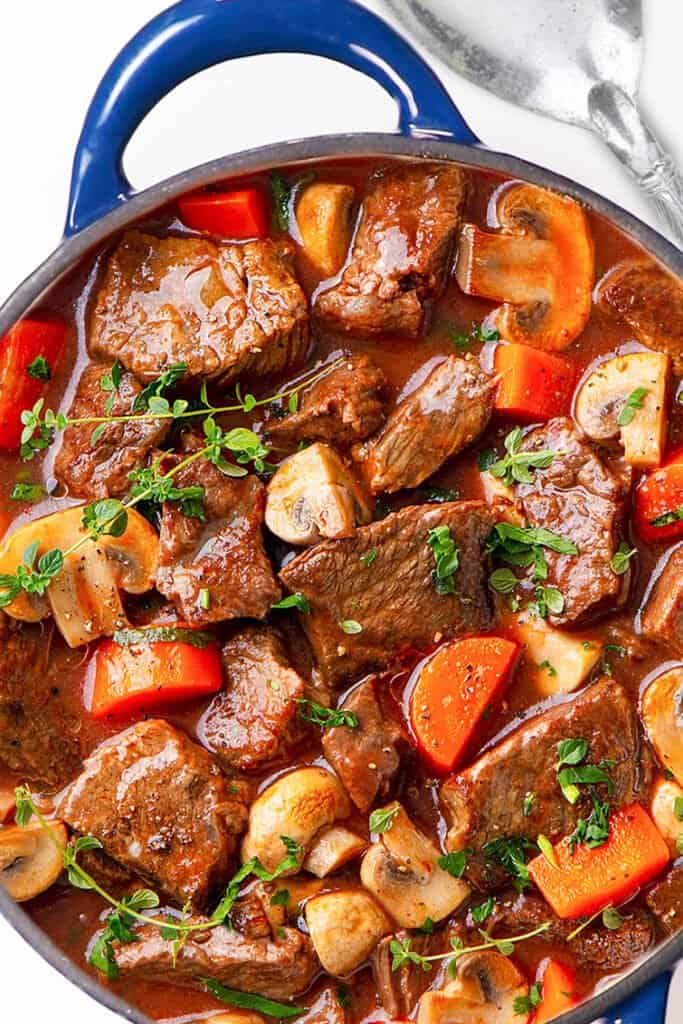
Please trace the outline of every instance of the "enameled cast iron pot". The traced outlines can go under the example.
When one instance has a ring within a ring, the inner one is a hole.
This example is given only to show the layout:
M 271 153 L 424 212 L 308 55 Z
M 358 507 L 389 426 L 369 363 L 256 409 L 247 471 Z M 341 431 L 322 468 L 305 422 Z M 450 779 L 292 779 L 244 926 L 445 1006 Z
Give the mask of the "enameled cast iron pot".
M 123 50 L 105 76 L 90 107 L 76 152 L 64 239 L 58 249 L 14 293 L 0 309 L 0 337 L 88 253 L 111 235 L 186 191 L 228 178 L 304 161 L 341 157 L 402 157 L 450 160 L 494 170 L 568 193 L 609 218 L 682 278 L 683 254 L 659 234 L 622 209 L 576 183 L 519 159 L 486 150 L 468 127 L 437 78 L 411 45 L 379 18 L 352 0 L 182 0 L 148 24 Z M 399 128 L 396 134 L 344 134 L 280 143 L 222 158 L 178 175 L 136 195 L 122 172 L 124 148 L 147 113 L 177 85 L 199 71 L 232 58 L 276 52 L 308 53 L 334 59 L 369 75 L 395 99 L 399 109 Z M 663 1024 L 671 967 L 683 954 L 682 933 L 661 946 L 625 977 L 561 1018 L 562 1024 L 586 1024 L 600 1017 L 600 1024 Z M 144 1016 L 124 1003 L 68 959 L 0 888 L 0 911 L 14 927 L 50 964 L 104 1005 L 137 1024 L 150 1024 Z

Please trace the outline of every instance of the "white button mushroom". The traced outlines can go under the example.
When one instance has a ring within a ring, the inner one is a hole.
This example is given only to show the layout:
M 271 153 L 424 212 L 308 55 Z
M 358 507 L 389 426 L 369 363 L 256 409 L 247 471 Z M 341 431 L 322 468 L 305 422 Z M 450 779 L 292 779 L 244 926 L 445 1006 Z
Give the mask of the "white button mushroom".
M 279 778 L 260 794 L 251 806 L 248 830 L 242 845 L 243 863 L 256 856 L 267 871 L 274 871 L 288 854 L 281 837 L 287 837 L 301 846 L 305 855 L 320 830 L 350 815 L 351 807 L 347 796 L 339 781 L 331 772 L 319 767 L 308 767 L 295 770 Z M 295 874 L 298 867 L 294 867 L 286 874 Z
M 313 545 L 323 538 L 337 538 L 351 535 L 356 526 L 368 523 L 372 520 L 372 506 L 358 482 L 333 449 L 322 443 L 316 443 L 290 456 L 278 469 L 268 487 L 265 521 L 270 531 L 288 543 L 299 545 Z
M 0 829 L 0 881 L 10 895 L 18 902 L 30 900 L 49 889 L 57 880 L 63 869 L 62 854 L 42 825 L 32 825 L 26 828 L 11 826 Z M 64 848 L 67 843 L 67 833 L 64 824 L 55 821 L 49 823 L 56 839 Z
M 543 696 L 573 692 L 583 683 L 601 657 L 602 646 L 599 641 L 586 635 L 575 634 L 553 627 L 534 610 L 532 606 L 516 613 L 501 610 L 497 618 L 506 633 L 522 646 L 523 655 L 528 662 L 535 688 Z
M 457 978 L 442 989 L 429 991 L 421 997 L 416 1024 L 517 1024 L 521 1019 L 514 1009 L 515 1000 L 527 996 L 529 989 L 521 974 L 509 959 L 496 951 L 490 950 L 465 955 L 459 963 Z
M 158 535 L 144 517 L 130 508 L 126 530 L 119 536 L 104 536 L 96 540 L 89 540 L 65 558 L 63 567 L 51 582 L 44 597 L 22 592 L 4 609 L 11 617 L 24 621 L 37 622 L 51 614 L 68 645 L 74 647 L 88 643 L 103 635 L 112 635 L 126 620 L 119 590 L 138 595 L 147 591 L 153 586 L 158 561 Z M 32 545 L 38 544 L 36 558 L 53 549 L 65 550 L 83 538 L 85 531 L 81 522 L 84 507 L 78 506 L 31 521 L 15 530 L 0 546 L 0 574 L 13 575 Z
M 671 854 L 674 858 L 679 855 L 678 844 L 679 839 L 683 840 L 683 820 L 679 816 L 679 812 L 683 815 L 683 788 L 675 781 L 659 777 L 653 786 L 651 800 L 651 811 L 652 817 L 659 831 L 668 844 Z
M 587 436 L 597 441 L 605 441 L 619 437 L 624 448 L 624 460 L 631 465 L 645 469 L 660 466 L 667 432 L 666 399 L 670 361 L 668 356 L 661 353 L 639 351 L 620 355 L 599 364 L 583 381 L 577 393 L 574 412 L 576 421 Z
M 389 829 L 381 834 L 378 841 L 366 852 L 361 865 L 361 881 L 401 926 L 407 928 L 418 928 L 428 917 L 437 922 L 445 918 L 460 906 L 470 893 L 469 886 L 460 879 L 453 877 L 438 865 L 439 851 L 435 844 L 417 829 L 401 806 L 393 819 Z
M 351 185 L 320 182 L 314 182 L 302 190 L 296 205 L 296 221 L 306 255 L 316 269 L 328 279 L 340 270 L 346 258 L 352 232 L 351 212 L 355 191 Z
M 653 680 L 644 691 L 642 699 L 642 720 L 649 739 L 656 751 L 662 765 L 673 773 L 679 783 L 683 786 L 683 668 L 679 667 L 665 672 Z
M 574 199 L 530 184 L 516 183 L 498 190 L 496 212 L 501 231 L 497 234 L 486 233 L 473 224 L 464 225 L 461 232 L 456 272 L 458 282 L 464 293 L 504 302 L 493 314 L 493 322 L 503 338 L 547 350 L 564 349 L 581 333 L 590 317 L 594 268 L 593 245 L 584 210 Z
M 368 845 L 365 839 L 341 825 L 334 825 L 329 828 L 322 830 L 314 840 L 303 863 L 303 868 L 319 878 L 323 878 L 337 870 L 345 864 L 365 851 Z
M 359 889 L 347 889 L 325 893 L 315 897 L 306 904 L 305 915 L 313 945 L 324 969 L 331 975 L 342 977 L 359 967 L 369 956 L 381 938 L 392 931 L 392 925 L 388 917 L 367 892 Z

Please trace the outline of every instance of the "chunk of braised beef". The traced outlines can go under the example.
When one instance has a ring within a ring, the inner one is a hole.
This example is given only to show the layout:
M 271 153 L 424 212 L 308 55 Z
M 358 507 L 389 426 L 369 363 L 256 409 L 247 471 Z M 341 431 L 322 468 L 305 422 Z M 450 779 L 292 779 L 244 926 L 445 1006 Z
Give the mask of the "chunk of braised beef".
M 279 575 L 289 591 L 301 593 L 310 604 L 310 614 L 302 614 L 300 620 L 313 649 L 320 670 L 327 681 L 336 684 L 359 678 L 364 673 L 387 665 L 408 648 L 427 648 L 438 639 L 489 629 L 491 615 L 484 581 L 483 546 L 494 520 L 492 511 L 482 502 L 471 501 L 406 507 L 382 520 L 357 529 L 352 537 L 322 542 L 289 562 Z M 444 529 L 458 548 L 459 565 L 444 587 L 439 583 L 433 549 L 429 543 L 430 531 Z
M 598 300 L 602 308 L 626 323 L 634 330 L 639 340 L 651 348 L 669 354 L 672 359 L 676 376 L 683 374 L 683 286 L 672 274 L 652 261 L 634 259 L 624 261 L 611 271 L 600 284 L 598 291 Z
M 480 436 L 488 424 L 492 412 L 494 386 L 491 378 L 480 369 L 476 361 L 455 356 L 450 356 L 431 370 L 425 381 L 398 404 L 379 433 L 355 448 L 353 453 L 373 494 L 415 488 L 439 469 L 445 461 L 460 452 Z
M 392 782 L 400 767 L 400 749 L 404 740 L 401 728 L 381 707 L 374 678 L 370 678 L 354 689 L 340 705 L 340 709 L 355 715 L 358 724 L 355 728 L 343 725 L 324 730 L 322 738 L 323 752 L 339 777 L 357 808 L 366 812 L 378 801 L 384 801 L 389 794 Z
M 163 507 L 160 534 L 160 548 L 157 589 L 175 605 L 183 620 L 197 625 L 239 618 L 263 619 L 282 595 L 264 547 L 262 528 L 266 496 L 265 489 L 256 476 L 229 477 L 203 457 L 182 470 L 175 478 L 177 487 L 203 487 L 203 517 L 185 515 L 179 502 L 166 502 Z M 163 465 L 166 470 L 184 457 L 202 447 L 202 442 L 195 434 L 184 434 L 176 454 L 165 457 Z
M 423 326 L 426 303 L 436 298 L 444 285 L 449 271 L 466 191 L 465 177 L 453 164 L 420 165 L 394 167 L 379 172 L 371 182 L 361 212 L 350 259 L 338 283 L 320 294 L 315 305 L 315 314 L 328 326 L 363 336 L 387 332 L 415 337 Z
M 174 985 L 205 991 L 204 979 L 208 977 L 227 987 L 277 1000 L 291 999 L 307 990 L 319 968 L 310 938 L 293 928 L 282 928 L 278 938 L 266 937 L 249 938 L 234 929 L 222 926 L 191 935 L 176 955 L 173 942 L 162 939 L 159 929 L 153 926 L 144 926 L 136 931 L 136 942 L 115 945 L 115 958 L 122 979 L 159 981 L 167 985 L 171 976 Z M 198 923 L 202 919 L 190 919 L 190 923 Z
M 468 877 L 483 888 L 497 887 L 507 877 L 497 865 L 487 845 L 499 839 L 544 835 L 553 841 L 572 833 L 579 818 L 589 816 L 592 806 L 586 794 L 573 805 L 564 796 L 557 779 L 558 748 L 561 741 L 568 738 L 582 738 L 588 742 L 587 764 L 598 764 L 606 759 L 615 763 L 608 770 L 614 789 L 609 795 L 610 806 L 614 809 L 645 798 L 650 777 L 651 761 L 645 750 L 636 710 L 625 688 L 610 678 L 603 678 L 583 691 L 576 697 L 531 718 L 465 768 L 444 781 L 440 791 L 442 806 L 449 825 L 447 845 L 450 850 L 472 849 L 473 854 L 468 860 Z M 535 794 L 531 809 L 524 808 L 527 793 Z M 608 795 L 603 783 L 596 787 L 603 797 Z
M 68 491 L 71 496 L 93 499 L 125 495 L 132 485 L 128 475 L 131 471 L 144 465 L 150 452 L 162 443 L 168 432 L 168 421 L 141 419 L 132 421 L 107 423 L 102 432 L 91 423 L 70 426 L 64 431 L 61 447 L 55 461 L 54 472 L 57 479 Z M 134 402 L 143 389 L 132 374 L 122 370 L 119 386 L 113 390 L 103 390 L 102 383 L 105 378 L 111 380 L 112 364 L 89 363 L 82 372 L 68 414 L 70 419 L 125 416 L 134 413 Z
M 302 440 L 322 441 L 335 446 L 348 446 L 367 437 L 378 429 L 384 421 L 388 387 L 384 373 L 365 356 L 351 356 L 341 366 L 328 374 L 303 393 L 299 410 L 281 420 L 271 418 L 268 423 L 268 434 L 277 445 L 295 446 Z
M 302 735 L 297 720 L 297 700 L 304 697 L 304 681 L 291 665 L 281 636 L 274 628 L 247 626 L 232 635 L 223 645 L 222 658 L 226 683 L 224 691 L 215 697 L 202 717 L 199 727 L 203 742 L 227 769 L 252 770 L 284 754 L 289 744 Z
M 628 588 L 628 575 L 616 575 L 609 564 L 618 548 L 627 490 L 623 477 L 608 467 L 578 432 L 569 418 L 557 418 L 526 434 L 521 446 L 522 451 L 548 450 L 556 453 L 549 467 L 534 470 L 532 483 L 518 485 L 517 490 L 528 526 L 544 528 L 574 543 L 578 554 L 562 554 L 545 549 L 548 571 L 544 585 L 557 588 L 563 596 L 563 609 L 548 616 L 555 626 L 581 622 L 615 608 L 626 599 Z
M 205 378 L 226 383 L 241 375 L 265 375 L 278 373 L 302 360 L 309 346 L 309 319 L 306 297 L 292 271 L 294 247 L 287 240 L 259 240 L 240 245 L 218 245 L 202 237 L 159 237 L 137 230 L 128 230 L 109 258 L 90 324 L 89 343 L 91 354 L 113 361 L 117 359 L 141 380 L 151 380 L 170 365 L 184 363 L 187 378 Z
M 647 896 L 647 904 L 665 935 L 672 935 L 683 929 L 683 862 L 678 862 L 668 872 L 665 877 L 651 888 Z
M 654 581 L 654 585 L 648 589 L 643 607 L 640 614 L 640 625 L 642 633 L 650 639 L 657 640 L 679 651 L 683 651 L 683 546 L 677 546 L 669 555 L 663 567 Z
M 49 625 L 19 625 L 0 612 L 0 763 L 26 780 L 40 785 L 49 790 L 55 790 L 65 785 L 77 774 L 81 766 L 80 720 L 69 709 L 62 687 L 64 681 L 50 668 L 49 659 L 52 647 L 53 631 Z
M 238 838 L 247 824 L 246 792 L 242 784 L 227 783 L 213 758 L 184 734 L 163 720 L 150 720 L 137 724 L 108 741 L 86 760 L 81 774 L 65 791 L 58 804 L 58 816 L 75 831 L 99 839 L 106 854 L 183 905 L 188 901 L 198 908 L 206 905 L 216 886 L 224 882 L 229 873 Z
M 448 948 L 445 931 L 427 934 L 402 930 L 381 940 L 378 944 L 371 958 L 374 981 L 384 1010 L 391 1019 L 405 1019 L 411 1016 L 421 995 L 429 988 L 433 980 L 433 972 L 426 972 L 421 966 L 408 962 L 395 972 L 392 968 L 393 956 L 390 946 L 395 940 L 401 943 L 410 938 L 410 949 L 420 956 L 430 956 L 445 953 Z

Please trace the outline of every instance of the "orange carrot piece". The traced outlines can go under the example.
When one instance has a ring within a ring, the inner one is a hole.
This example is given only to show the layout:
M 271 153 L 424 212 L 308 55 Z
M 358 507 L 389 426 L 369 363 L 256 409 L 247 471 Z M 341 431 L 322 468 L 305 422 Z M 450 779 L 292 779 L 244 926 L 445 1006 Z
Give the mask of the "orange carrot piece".
M 531 1019 L 530 1024 L 546 1024 L 561 1014 L 576 1006 L 580 1001 L 576 993 L 576 986 L 574 972 L 566 965 L 549 957 L 540 964 L 537 973 L 537 981 L 541 984 L 542 1000 Z
M 478 636 L 450 642 L 439 648 L 422 669 L 410 699 L 410 720 L 420 753 L 436 771 L 443 773 L 452 771 L 466 747 L 483 713 L 505 682 L 515 661 L 519 648 L 515 642 L 496 636 Z
M 528 866 L 530 876 L 559 918 L 573 918 L 594 913 L 602 907 L 619 904 L 660 873 L 670 859 L 667 844 L 645 810 L 637 803 L 613 812 L 609 819 L 610 835 L 606 843 L 592 849 L 580 844 L 571 854 L 568 838 L 563 839 L 554 846 L 556 867 L 542 854 L 533 859 Z
M 267 202 L 263 191 L 255 187 L 224 192 L 200 192 L 182 198 L 177 202 L 182 222 L 194 230 L 206 232 L 222 238 L 233 239 L 265 238 L 268 234 L 269 222 Z
M 494 363 L 496 372 L 501 375 L 495 401 L 495 409 L 500 413 L 533 421 L 568 414 L 576 379 L 575 369 L 569 361 L 561 357 L 521 344 L 499 344 L 495 352 Z
M 668 542 L 683 537 L 683 461 L 679 452 L 678 459 L 647 475 L 634 492 L 634 525 L 639 536 L 647 543 Z

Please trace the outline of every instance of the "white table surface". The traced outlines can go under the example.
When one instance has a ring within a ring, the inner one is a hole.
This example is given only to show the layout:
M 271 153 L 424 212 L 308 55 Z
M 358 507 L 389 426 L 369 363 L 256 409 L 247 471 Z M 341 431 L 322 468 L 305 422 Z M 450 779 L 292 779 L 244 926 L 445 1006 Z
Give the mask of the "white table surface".
M 0 156 L 0 298 L 4 298 L 59 243 L 73 151 L 87 102 L 107 65 L 129 36 L 165 6 L 162 0 L 61 0 L 3 4 L 0 16 L 0 125 L 4 142 Z M 325 132 L 394 129 L 394 106 L 375 84 L 347 69 L 316 58 L 284 55 L 250 59 L 209 71 L 180 87 L 153 112 L 130 145 L 126 165 L 133 184 L 144 186 L 203 160 L 267 142 Z M 476 133 L 492 148 L 520 155 L 580 181 L 654 224 L 652 209 L 601 143 L 582 130 L 561 125 L 516 108 L 461 80 L 437 61 L 433 62 Z M 117 1019 L 60 978 L 0 920 L 0 953 L 3 1020 L 31 1024 L 50 1019 L 71 1024 L 112 1024 Z M 643 0 L 647 43 L 641 91 L 653 124 L 678 160 L 683 165 L 683 64 L 680 39 L 683 33 L 683 5 L 677 0 Z M 683 998 L 676 997 L 670 1024 L 683 1020 Z M 366 0 L 368 7 L 383 12 L 382 0 Z

